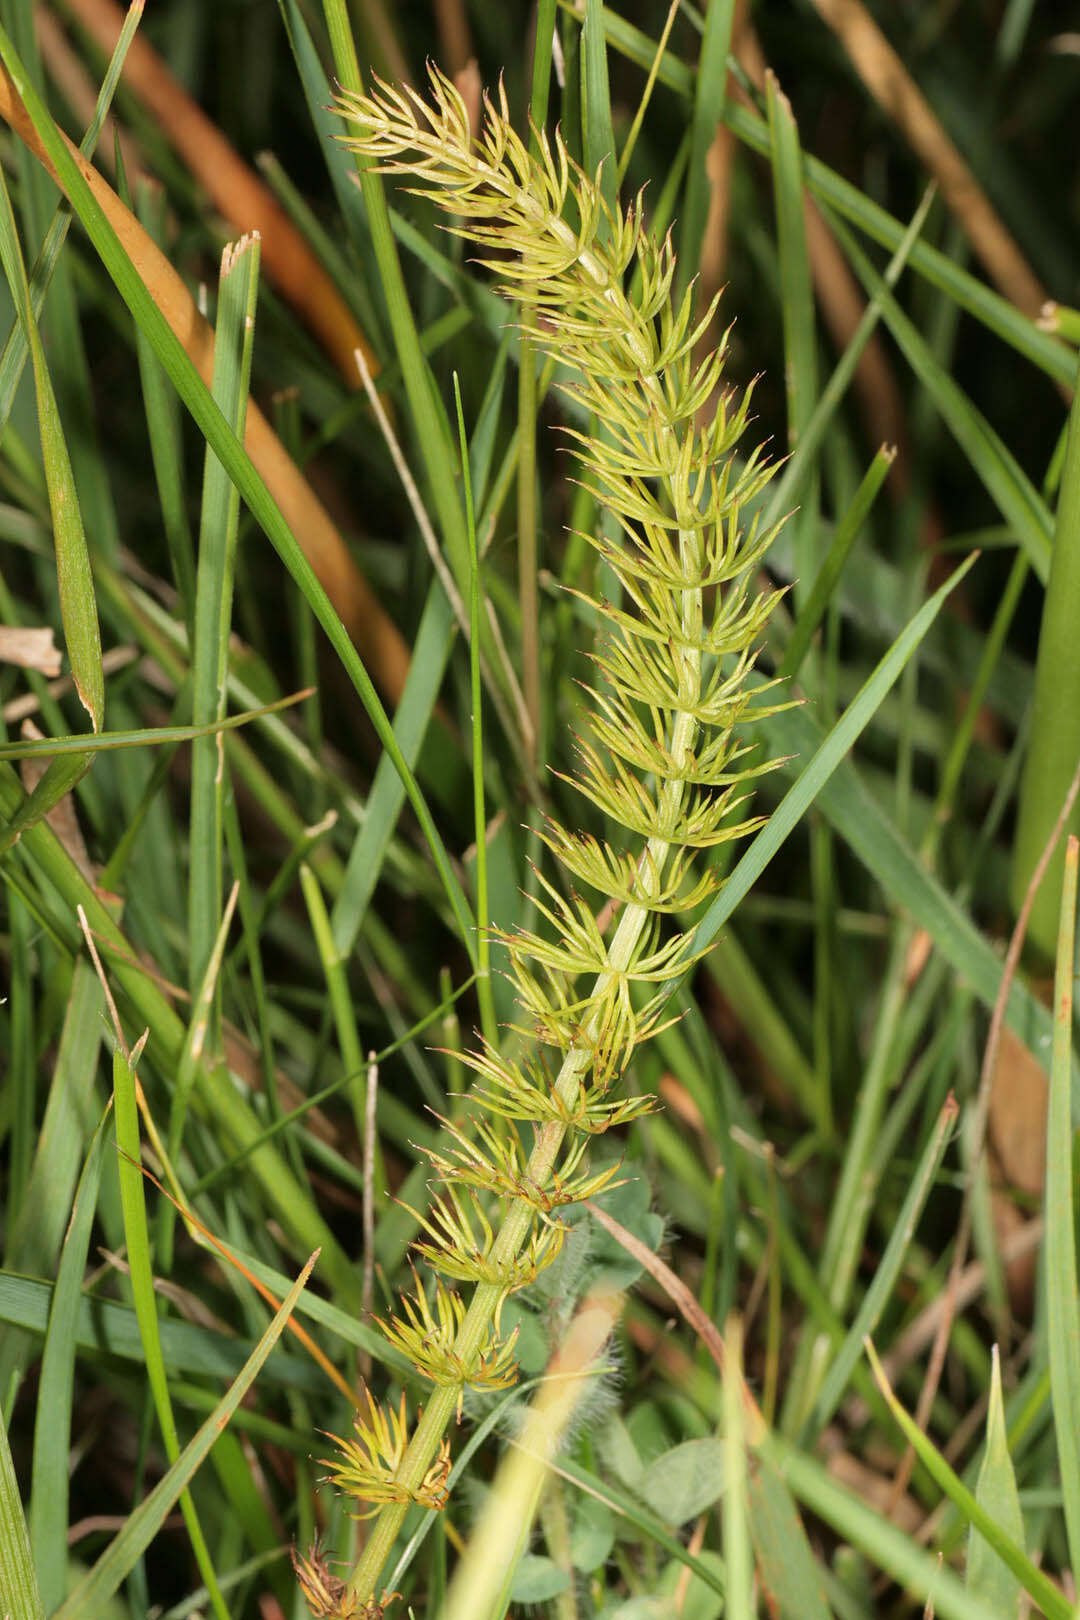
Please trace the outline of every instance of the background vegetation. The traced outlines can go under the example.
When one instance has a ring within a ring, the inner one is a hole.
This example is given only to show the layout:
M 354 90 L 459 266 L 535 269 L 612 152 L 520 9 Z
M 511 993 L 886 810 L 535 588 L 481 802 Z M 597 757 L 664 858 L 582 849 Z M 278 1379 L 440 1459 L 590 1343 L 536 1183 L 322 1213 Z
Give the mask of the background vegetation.
M 604 590 L 581 534 L 610 521 L 572 477 L 559 425 L 581 428 L 484 271 L 425 200 L 356 176 L 328 107 L 335 77 L 348 84 L 338 6 L 195 1 L 151 7 L 132 44 L 106 0 L 2 4 L 0 244 L 8 341 L 0 357 L 1 951 L 7 986 L 1 1011 L 0 1616 L 304 1615 L 288 1552 L 325 1535 L 332 1575 L 347 1575 L 365 1531 L 322 1480 L 329 1433 L 348 1436 L 359 1378 L 413 1416 L 425 1389 L 376 1328 L 408 1274 L 442 1117 L 461 1120 L 473 1026 L 513 1016 L 505 980 L 477 988 L 475 914 L 506 930 L 528 920 L 541 811 L 581 817 L 558 774 L 571 768 L 594 624 L 566 586 Z M 1080 338 L 1075 110 L 1080 47 L 1064 6 L 781 6 L 367 4 L 353 14 L 361 69 L 422 87 L 430 56 L 473 102 L 500 77 L 518 131 L 548 92 L 547 125 L 674 237 L 680 288 L 723 292 L 728 384 L 757 383 L 743 454 L 763 440 L 783 467 L 757 500 L 763 524 L 792 511 L 767 567 L 786 586 L 758 663 L 802 699 L 756 733 L 778 768 L 755 789 L 762 833 L 730 854 L 709 956 L 673 990 L 675 1021 L 635 1059 L 632 1088 L 662 1104 L 603 1139 L 594 1161 L 622 1160 L 622 1185 L 571 1211 L 559 1262 L 505 1306 L 523 1376 L 514 1392 L 465 1398 L 446 1512 L 412 1510 L 381 1582 L 418 1615 L 786 1617 L 1074 1615 L 1080 1552 L 1080 1363 L 1071 1041 L 1075 863 L 1037 872 L 1080 759 L 1076 626 L 1080 431 L 1066 437 Z M 552 1476 L 491 1487 L 554 1353 L 584 1372 Z M 482 707 L 473 705 L 466 620 L 472 584 L 452 380 L 459 379 L 480 551 Z M 481 1565 L 513 1553 L 492 1597 L 446 1598 L 452 1568 L 468 1542 Z M 487 896 L 478 891 L 474 761 L 483 766 Z M 55 127 L 98 148 L 97 181 L 75 163 Z M 359 346 L 383 404 L 377 418 L 353 356 Z M 58 655 L 11 629 L 56 631 Z M 117 117 L 97 138 L 98 91 Z

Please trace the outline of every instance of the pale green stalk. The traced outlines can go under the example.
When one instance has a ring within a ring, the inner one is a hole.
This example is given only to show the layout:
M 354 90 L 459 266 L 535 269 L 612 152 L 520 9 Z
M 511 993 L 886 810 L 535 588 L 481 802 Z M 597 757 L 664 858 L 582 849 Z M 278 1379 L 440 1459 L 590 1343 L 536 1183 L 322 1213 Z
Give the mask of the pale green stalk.
M 403 1463 L 396 1472 L 397 1481 L 411 1491 L 419 1490 L 458 1405 L 459 1391 L 452 1386 L 433 1389 L 416 1427 Z M 370 1598 L 398 1534 L 409 1503 L 391 1503 L 380 1512 L 348 1586 L 348 1599 L 355 1604 Z M 609 970 L 596 979 L 591 998 L 600 1004 L 609 986 L 630 967 L 636 947 L 652 913 L 643 904 L 625 906 L 609 948 Z M 468 1362 L 482 1347 L 505 1291 L 498 1284 L 478 1284 L 454 1348 L 464 1362 Z M 554 1089 L 568 1108 L 575 1103 L 600 1028 L 599 1004 L 585 1027 L 585 1040 L 570 1049 L 563 1061 Z M 541 1187 L 547 1186 L 566 1133 L 566 1126 L 553 1122 L 540 1128 L 527 1168 L 528 1181 Z M 496 1264 L 509 1264 L 517 1257 L 533 1225 L 532 1207 L 519 1203 L 509 1208 L 491 1257 Z M 698 725 L 692 712 L 678 713 L 672 732 L 672 754 L 680 760 L 692 751 Z M 652 873 L 661 876 L 672 845 L 661 838 L 652 838 L 638 868 L 644 884 Z M 683 592 L 683 627 L 701 637 L 702 592 Z M 670 779 L 661 790 L 661 805 L 675 817 L 684 796 L 684 783 Z M 684 675 L 695 696 L 700 695 L 701 656 L 684 654 Z M 678 535 L 683 556 L 701 548 L 698 534 L 684 530 Z
M 599 692 L 576 783 L 583 795 L 643 841 L 636 862 L 599 840 L 579 842 L 554 825 L 544 839 L 570 874 L 623 905 L 608 943 L 587 908 L 568 903 L 544 880 L 536 902 L 563 939 L 522 932 L 506 937 L 522 1006 L 535 1022 L 538 1046 L 562 1053 L 554 1079 L 540 1058 L 516 1064 L 488 1045 L 465 1059 L 490 1085 L 475 1097 L 496 1115 L 532 1123 L 536 1137 L 526 1166 L 519 1163 L 516 1132 L 507 1146 L 476 1122 L 480 1150 L 458 1132 L 450 1159 L 432 1153 L 432 1165 L 445 1182 L 495 1192 L 506 1208 L 500 1225 L 479 1248 L 455 1231 L 422 1253 L 443 1275 L 477 1284 L 467 1310 L 439 1285 L 433 1308 L 421 1293 L 385 1329 L 435 1386 L 408 1444 L 374 1413 L 356 1428 L 366 1458 L 346 1441 L 334 1481 L 379 1509 L 369 1539 L 349 1583 L 341 1610 L 370 1601 L 411 1499 L 432 1503 L 441 1490 L 445 1432 L 467 1386 L 505 1387 L 507 1347 L 496 1335 L 500 1303 L 556 1251 L 537 1246 L 537 1226 L 557 1203 L 591 1195 L 608 1177 L 573 1178 L 585 1137 L 646 1106 L 643 1098 L 616 1105 L 603 1100 L 637 1045 L 651 1033 L 663 1004 L 654 991 L 644 1011 L 630 1001 L 629 986 L 665 981 L 690 960 L 687 933 L 658 946 L 650 935 L 657 913 L 690 909 L 713 887 L 708 877 L 689 886 L 689 851 L 736 836 L 747 824 L 728 825 L 743 770 L 733 734 L 745 707 L 741 678 L 772 597 L 747 599 L 749 571 L 772 535 L 738 530 L 739 508 L 768 476 L 752 456 L 746 471 L 733 475 L 728 452 L 745 424 L 746 403 L 729 417 L 726 405 L 700 430 L 694 418 L 718 384 L 721 354 L 695 369 L 690 356 L 705 327 L 691 328 L 689 299 L 672 309 L 673 257 L 644 235 L 640 202 L 626 215 L 605 212 L 601 184 L 569 169 L 560 143 L 530 155 L 511 129 L 502 97 L 478 137 L 453 86 L 433 71 L 434 111 L 412 95 L 381 86 L 368 98 L 343 97 L 341 110 L 364 130 L 357 142 L 369 160 L 428 182 L 471 239 L 520 252 L 516 265 L 499 264 L 531 322 L 527 335 L 579 372 L 578 398 L 601 424 L 597 437 L 577 440 L 583 467 L 627 534 L 621 549 L 597 542 L 631 609 L 613 611 L 598 664 L 608 684 Z M 571 188 L 583 223 L 576 232 L 561 215 Z M 714 615 L 706 627 L 703 591 L 718 586 Z M 634 297 L 622 291 L 630 264 L 639 271 Z M 575 982 L 591 972 L 593 988 L 583 999 Z M 579 1138 L 559 1162 L 571 1125 Z

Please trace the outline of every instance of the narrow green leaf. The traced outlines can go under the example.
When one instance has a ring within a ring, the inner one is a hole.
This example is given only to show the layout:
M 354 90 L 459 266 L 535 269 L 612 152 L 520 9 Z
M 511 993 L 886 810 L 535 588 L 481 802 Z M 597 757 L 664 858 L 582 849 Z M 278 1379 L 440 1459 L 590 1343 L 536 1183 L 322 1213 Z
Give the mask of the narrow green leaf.
M 251 1385 L 283 1330 L 305 1286 L 318 1254 L 309 1259 L 234 1383 L 178 1459 L 126 1522 L 84 1581 L 53 1616 L 51 1620 L 98 1620 L 102 1605 L 112 1596 L 155 1536 L 178 1497 L 186 1489 L 220 1433 Z
M 778 243 L 780 297 L 784 342 L 784 371 L 787 406 L 788 450 L 794 452 L 812 417 L 818 396 L 817 371 L 816 314 L 806 235 L 801 148 L 792 109 L 771 71 L 767 76 L 766 91 Z M 796 605 L 802 605 L 817 567 L 819 490 L 817 472 L 810 471 L 797 513 L 792 517 Z
M 584 141 L 584 167 L 591 178 L 600 173 L 601 195 L 613 215 L 617 207 L 616 184 L 617 162 L 611 113 L 611 102 L 608 78 L 604 16 L 604 0 L 585 0 L 581 64 L 582 86 L 582 122 Z
M 146 337 L 136 322 L 134 329 L 137 360 L 164 537 L 168 546 L 174 581 L 180 595 L 189 636 L 193 632 L 196 588 L 195 550 L 187 510 L 178 402 L 165 373 Z M 159 248 L 165 246 L 168 195 L 162 186 L 141 176 L 135 187 L 135 214 Z M 121 200 L 128 201 L 120 187 Z
M 131 731 L 102 732 L 93 737 L 66 736 L 0 745 L 0 760 L 92 754 L 113 749 L 142 747 L 183 742 L 213 736 L 220 732 L 234 729 L 277 713 L 299 702 L 304 694 L 291 694 L 272 703 L 200 726 L 167 726 Z
M 1075 935 L 1080 844 L 1071 835 L 1066 848 L 1054 992 L 1054 1035 L 1047 1120 L 1047 1154 L 1045 1196 L 1046 1304 L 1051 1397 L 1070 1558 L 1073 1569 L 1080 1569 L 1080 1289 L 1078 1285 L 1074 1164 L 1076 1136 L 1071 1085 Z
M 85 774 L 93 756 L 80 748 L 78 751 L 64 751 L 52 758 L 30 794 L 26 796 L 14 816 L 0 828 L 0 855 L 13 848 L 25 831 L 47 816 L 74 788 Z
M 694 953 L 708 946 L 812 803 L 816 800 L 882 702 L 947 598 L 975 560 L 970 557 L 921 608 L 885 655 L 840 720 L 799 773 L 798 779 L 743 855 L 697 927 L 693 940 Z M 776 722 L 801 714 L 796 710 L 769 717 L 770 737 L 776 729 Z
M 723 1380 L 724 1447 L 725 1471 L 722 1517 L 727 1595 L 725 1611 L 730 1620 L 753 1620 L 755 1609 L 753 1593 L 753 1557 L 747 1499 L 747 1463 L 743 1371 L 743 1331 L 741 1318 L 733 1313 L 728 1319 L 725 1335 L 725 1374 Z
M 224 719 L 239 515 L 239 492 L 209 445 L 206 450 L 198 547 L 192 673 L 192 721 L 197 726 L 207 726 Z M 188 911 L 189 986 L 193 991 L 202 982 L 221 918 L 223 894 L 225 760 L 222 740 L 205 737 L 193 743 L 191 758 L 190 850 Z M 222 256 L 212 384 L 212 396 L 239 442 L 243 442 L 249 390 L 260 257 L 258 236 L 246 236 L 225 248 Z
M 1014 908 L 1019 912 L 1032 876 L 1056 822 L 1080 756 L 1080 661 L 1076 656 L 1076 627 L 1080 610 L 1080 386 L 1074 392 L 1069 417 L 1066 449 L 1045 593 L 1036 664 L 1031 734 L 1020 787 L 1018 820 L 1014 843 L 1011 891 Z M 1039 889 L 1029 920 L 1028 937 L 1049 960 L 1054 951 L 1063 874 L 1064 846 L 1059 842 Z M 1080 829 L 1080 807 L 1073 807 L 1066 830 Z
M 683 294 L 699 267 L 709 204 L 710 183 L 706 168 L 708 154 L 724 112 L 732 27 L 735 8 L 734 0 L 708 0 L 693 96 L 693 109 L 690 129 L 691 142 L 679 228 L 678 275 L 679 297 Z
M 826 610 L 851 549 L 863 526 L 878 492 L 895 459 L 895 452 L 882 447 L 875 457 L 847 509 L 835 528 L 828 551 L 809 590 L 805 596 L 778 672 L 782 676 L 795 679 Z
M 1050 1579 L 1027 1558 L 1023 1551 L 997 1523 L 966 1487 L 937 1449 L 901 1405 L 889 1386 L 871 1343 L 867 1339 L 866 1348 L 878 1385 L 906 1439 L 942 1491 L 989 1544 L 1047 1616 L 1047 1620 L 1075 1620 L 1074 1608 Z
M 379 761 L 366 804 L 364 817 L 350 851 L 344 881 L 330 916 L 335 949 L 345 960 L 351 956 L 405 799 L 405 787 L 388 754 Z M 405 686 L 392 725 L 403 757 L 411 769 L 415 767 L 443 680 L 456 629 L 453 611 L 441 583 L 433 578 L 419 623 Z
M 480 657 L 481 635 L 481 577 L 472 493 L 469 453 L 459 379 L 455 372 L 454 380 L 470 568 L 469 618 L 470 690 L 472 714 L 472 763 L 476 888 L 477 950 L 478 960 L 477 991 L 484 1037 L 494 1048 L 498 1045 L 499 1033 L 491 982 L 491 953 L 488 878 L 488 841 L 484 781 L 484 728 Z M 530 389 L 530 402 L 534 397 L 534 390 Z M 519 551 L 519 564 L 524 560 Z
M 812 1426 L 814 1434 L 820 1434 L 833 1415 L 844 1393 L 867 1336 L 873 1333 L 897 1281 L 906 1255 L 951 1137 L 957 1114 L 956 1101 L 950 1097 L 941 1111 L 934 1129 L 929 1135 L 884 1253 L 870 1285 L 867 1289 L 854 1321 L 823 1382 L 813 1414 Z
M 43 1603 L 49 1614 L 60 1605 L 66 1591 L 69 1459 L 76 1350 L 76 1324 L 105 1151 L 109 1139 L 105 1128 L 109 1115 L 108 1109 L 96 1129 L 80 1179 L 54 1288 L 41 1365 L 35 1423 L 29 1525 L 30 1539 Z
M 63 1026 L 44 1115 L 37 1138 L 30 1177 L 16 1222 L 6 1241 L 5 1260 L 9 1269 L 41 1276 L 52 1276 L 68 1222 L 79 1164 L 93 1127 L 92 1095 L 102 1036 L 102 991 L 95 973 L 85 955 L 75 960 Z M 9 1407 L 15 1379 L 20 1378 L 35 1350 L 32 1340 L 16 1330 L 0 1333 L 0 1406 Z
M 45 1620 L 45 1613 L 35 1576 L 26 1524 L 2 1411 L 0 1411 L 0 1606 L 5 1620 Z
M 428 806 L 398 746 L 389 721 L 361 659 L 308 562 L 261 479 L 138 275 L 35 91 L 6 33 L 0 28 L 0 57 L 84 226 L 123 299 L 152 344 L 172 382 L 252 512 L 305 595 L 357 691 L 377 733 L 402 778 L 448 896 L 463 942 L 475 967 L 475 928 L 470 910 Z M 448 486 L 456 533 L 461 537 L 459 556 L 463 560 L 467 553 L 452 456 L 431 484 L 437 496 Z M 418 385 L 421 396 L 431 402 L 426 370 Z M 428 434 L 420 430 L 418 440 L 427 453 L 431 446 Z M 400 298 L 408 309 L 403 285 Z
M 118 1168 L 130 1280 L 148 1380 L 168 1461 L 175 1465 L 180 1455 L 180 1443 L 173 1413 L 160 1337 L 141 1164 L 141 1157 L 135 1075 L 126 1054 L 117 1046 L 113 1060 L 114 1110 L 119 1155 Z M 180 1493 L 180 1503 L 196 1562 L 209 1592 L 211 1603 L 220 1620 L 230 1620 L 191 1495 L 186 1489 Z
M 998 1347 L 994 1344 L 985 1449 L 976 1487 L 976 1500 L 1006 1537 L 1020 1548 L 1025 1545 L 1024 1525 L 1012 1461 L 1009 1453 L 1002 1393 Z M 1020 1581 L 980 1534 L 972 1527 L 968 1544 L 966 1578 L 967 1587 L 1005 1620 L 1016 1620 L 1021 1590 Z
M 104 675 L 94 585 L 81 512 L 64 431 L 38 329 L 9 193 L 0 177 L 0 257 L 32 359 L 37 398 L 37 417 L 54 540 L 61 615 L 75 689 L 96 733 L 103 727 Z

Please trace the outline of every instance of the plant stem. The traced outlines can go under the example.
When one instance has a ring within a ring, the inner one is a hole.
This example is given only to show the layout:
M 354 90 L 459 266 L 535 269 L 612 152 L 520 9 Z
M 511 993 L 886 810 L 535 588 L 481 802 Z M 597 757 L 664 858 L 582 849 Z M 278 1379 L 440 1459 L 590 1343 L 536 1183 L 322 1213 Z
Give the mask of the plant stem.
M 434 1388 L 395 1479 L 410 1492 L 419 1490 L 458 1404 L 460 1392 L 456 1385 Z M 408 1502 L 388 1504 L 376 1517 L 370 1538 L 348 1585 L 347 1600 L 356 1605 L 371 1598 L 407 1511 Z M 628 970 L 651 914 L 647 903 L 625 906 L 608 949 L 608 968 L 595 980 L 593 999 L 600 1002 L 609 986 Z M 498 1284 L 482 1283 L 477 1286 L 454 1346 L 455 1353 L 467 1366 L 482 1345 L 504 1291 Z M 701 642 L 702 592 L 693 588 L 682 593 L 682 618 L 689 645 L 682 653 L 684 691 L 691 706 L 700 692 L 702 657 L 692 644 Z M 571 1108 L 591 1059 L 600 1014 L 595 1012 L 586 1024 L 582 1039 L 566 1052 L 555 1085 L 555 1094 Z M 509 1208 L 490 1257 L 494 1266 L 510 1266 L 530 1232 L 534 1216 L 532 1205 L 523 1200 Z M 527 1186 L 546 1187 L 568 1129 L 561 1122 L 540 1126 L 524 1177 Z M 637 869 L 643 889 L 659 883 L 672 844 L 661 836 L 651 837 Z M 675 714 L 671 750 L 677 764 L 690 755 L 697 733 L 697 721 L 690 707 Z M 683 779 L 675 776 L 664 783 L 659 794 L 657 821 L 661 827 L 673 825 L 686 790 Z M 701 542 L 695 530 L 680 530 L 680 549 L 684 559 L 699 555 Z

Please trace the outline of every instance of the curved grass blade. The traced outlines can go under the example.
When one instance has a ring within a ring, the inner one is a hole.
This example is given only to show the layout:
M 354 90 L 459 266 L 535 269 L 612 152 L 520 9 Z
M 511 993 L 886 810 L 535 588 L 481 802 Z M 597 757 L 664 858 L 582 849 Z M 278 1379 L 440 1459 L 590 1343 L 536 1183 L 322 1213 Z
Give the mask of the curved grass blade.
M 884 699 L 914 651 L 927 632 L 945 600 L 974 563 L 972 556 L 926 601 L 894 643 L 831 732 L 824 738 L 790 790 L 745 852 L 695 930 L 691 948 L 695 956 L 711 943 L 735 908 L 818 797 Z M 789 710 L 770 717 L 770 732 L 774 734 L 777 723 L 801 713 Z
M 0 744 L 0 761 L 39 757 L 91 754 L 100 751 L 178 743 L 215 735 L 219 732 L 235 729 L 297 704 L 311 694 L 306 690 L 285 696 L 269 704 L 201 726 L 168 726 L 146 730 L 102 732 L 93 737 L 67 736 L 36 741 Z
M 116 1591 L 140 1556 L 150 1544 L 181 1492 L 187 1488 L 221 1431 L 251 1385 L 284 1328 L 306 1284 L 318 1255 L 318 1251 L 310 1257 L 234 1383 L 160 1482 L 132 1514 L 80 1586 L 55 1613 L 51 1620 L 97 1620 L 102 1605 Z
M 351 639 L 263 481 L 218 408 L 180 342 L 153 301 L 64 140 L 30 82 L 6 32 L 0 29 L 0 56 L 48 163 L 52 166 L 108 272 L 137 323 L 145 333 L 192 416 L 306 598 L 355 687 L 376 732 L 400 774 L 439 873 L 464 944 L 475 968 L 475 922 L 426 800 L 395 739 L 390 721 Z M 462 526 L 459 508 L 455 522 Z
M 107 1139 L 105 1127 L 111 1110 L 107 1109 L 96 1129 L 80 1178 L 55 1284 L 43 1352 L 35 1420 L 29 1523 L 30 1540 L 43 1603 L 50 1614 L 59 1605 L 66 1590 L 69 1467 L 72 1403 L 77 1345 L 75 1330 Z
M 1027 1558 L 1022 1548 L 1016 1545 L 966 1487 L 932 1443 L 900 1404 L 888 1383 L 872 1344 L 867 1339 L 866 1349 L 877 1383 L 898 1425 L 922 1462 L 943 1492 L 1015 1575 L 1049 1620 L 1075 1620 L 1075 1608 L 1052 1581 Z

